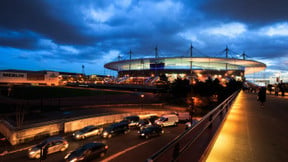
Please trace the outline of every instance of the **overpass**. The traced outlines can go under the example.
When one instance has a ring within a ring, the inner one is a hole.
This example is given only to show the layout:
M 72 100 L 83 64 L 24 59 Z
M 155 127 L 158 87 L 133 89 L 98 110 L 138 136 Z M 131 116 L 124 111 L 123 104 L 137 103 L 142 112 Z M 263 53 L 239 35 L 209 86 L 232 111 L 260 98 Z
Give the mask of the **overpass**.
M 201 161 L 214 162 L 221 162 L 225 161 L 232 162 L 257 162 L 274 161 L 278 162 L 288 161 L 288 131 L 287 127 L 288 119 L 288 96 L 281 96 L 267 95 L 267 101 L 264 107 L 260 107 L 260 103 L 257 103 L 257 94 L 241 91 L 236 95 L 234 100 L 233 95 L 202 118 L 202 120 L 193 127 L 178 138 L 172 141 L 156 153 L 146 160 L 149 162 L 162 162 L 166 161 L 193 162 Z
M 256 100 L 256 94 L 253 94 L 245 92 L 240 92 L 227 115 L 226 119 L 219 130 L 217 135 L 206 155 L 201 161 L 214 162 L 221 162 L 226 161 L 233 162 L 264 162 L 268 161 L 279 162 L 288 161 L 288 131 L 287 127 L 288 119 L 288 96 L 283 97 L 281 96 L 267 95 L 267 100 L 264 107 L 261 107 Z

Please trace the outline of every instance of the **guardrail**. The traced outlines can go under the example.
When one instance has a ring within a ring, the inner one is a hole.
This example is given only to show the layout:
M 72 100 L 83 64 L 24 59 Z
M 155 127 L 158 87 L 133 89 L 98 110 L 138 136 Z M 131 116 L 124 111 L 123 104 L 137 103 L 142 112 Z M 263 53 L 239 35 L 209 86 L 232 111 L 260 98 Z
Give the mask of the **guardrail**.
M 233 102 L 236 96 L 238 95 L 239 91 L 237 91 L 230 96 L 224 101 L 219 105 L 207 114 L 197 123 L 190 129 L 187 130 L 182 134 L 178 136 L 172 141 L 162 148 L 157 152 L 147 159 L 147 162 L 162 162 L 179 161 L 183 162 L 187 161 L 188 162 L 199 161 L 202 157 L 218 129 L 222 122 L 225 117 L 225 115 L 228 111 L 232 102 Z

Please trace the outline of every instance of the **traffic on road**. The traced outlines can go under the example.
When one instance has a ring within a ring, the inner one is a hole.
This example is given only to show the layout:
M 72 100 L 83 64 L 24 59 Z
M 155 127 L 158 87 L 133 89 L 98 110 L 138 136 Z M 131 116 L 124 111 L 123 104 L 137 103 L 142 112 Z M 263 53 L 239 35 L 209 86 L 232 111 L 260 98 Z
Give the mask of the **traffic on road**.
M 176 137 L 185 131 L 185 124 L 181 123 L 173 124 L 172 126 L 164 127 L 161 125 L 157 125 L 147 117 L 147 119 L 149 124 L 143 126 L 141 123 L 142 119 L 132 120 L 132 118 L 127 117 L 119 122 L 110 124 L 104 127 L 98 127 L 91 125 L 85 127 L 75 132 L 69 133 L 62 137 L 58 136 L 56 137 L 50 137 L 37 144 L 32 146 L 28 149 L 5 155 L 6 156 L 0 156 L 0 161 L 12 161 L 19 162 L 43 160 L 48 162 L 63 161 L 75 162 L 78 161 L 121 161 L 132 161 L 130 162 L 145 161 L 150 156 L 168 143 Z M 153 121 L 156 118 L 160 117 L 153 117 Z

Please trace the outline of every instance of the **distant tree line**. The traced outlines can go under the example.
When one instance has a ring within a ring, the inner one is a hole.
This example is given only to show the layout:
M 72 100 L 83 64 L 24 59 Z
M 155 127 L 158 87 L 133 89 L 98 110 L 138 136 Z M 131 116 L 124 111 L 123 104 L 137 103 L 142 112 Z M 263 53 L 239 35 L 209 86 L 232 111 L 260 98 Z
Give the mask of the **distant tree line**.
M 187 79 L 183 79 L 179 78 L 175 79 L 173 83 L 169 84 L 168 81 L 165 88 L 166 90 L 166 94 L 164 98 L 168 104 L 172 104 L 182 106 L 187 106 L 187 107 L 191 104 L 196 104 L 195 106 L 199 108 L 206 109 L 210 109 L 214 107 L 219 103 L 220 103 L 233 93 L 238 90 L 242 88 L 243 82 L 241 81 L 236 81 L 235 79 L 231 78 L 224 84 L 220 82 L 217 78 L 213 80 L 210 76 L 205 82 L 195 79 L 193 84 L 190 84 L 190 81 Z M 193 103 L 192 99 L 197 99 L 197 103 Z

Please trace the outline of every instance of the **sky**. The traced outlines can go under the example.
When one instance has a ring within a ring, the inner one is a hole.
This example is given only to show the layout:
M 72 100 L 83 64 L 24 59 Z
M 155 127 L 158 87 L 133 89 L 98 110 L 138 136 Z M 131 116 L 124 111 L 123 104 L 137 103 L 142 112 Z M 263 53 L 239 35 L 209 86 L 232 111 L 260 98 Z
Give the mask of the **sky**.
M 0 69 L 43 70 L 49 70 L 67 72 L 82 72 L 82 64 L 86 74 L 108 74 L 112 71 L 103 68 L 105 63 L 122 59 L 129 59 L 128 51 L 132 50 L 132 58 L 151 57 L 155 56 L 154 50 L 157 45 L 159 52 L 159 57 L 182 56 L 189 56 L 189 48 L 192 43 L 195 56 L 225 57 L 224 48 L 230 48 L 229 57 L 241 58 L 241 54 L 245 52 L 247 59 L 257 60 L 266 64 L 267 68 L 261 75 L 269 76 L 274 75 L 280 75 L 285 76 L 288 72 L 288 0 L 172 0 L 41 0 L 0 0 Z

